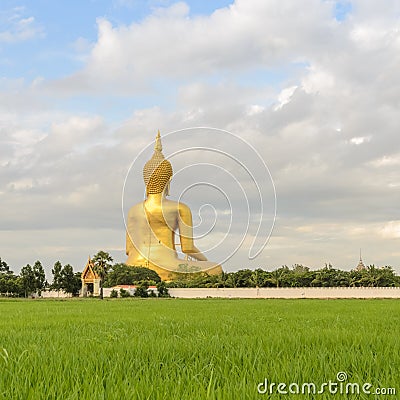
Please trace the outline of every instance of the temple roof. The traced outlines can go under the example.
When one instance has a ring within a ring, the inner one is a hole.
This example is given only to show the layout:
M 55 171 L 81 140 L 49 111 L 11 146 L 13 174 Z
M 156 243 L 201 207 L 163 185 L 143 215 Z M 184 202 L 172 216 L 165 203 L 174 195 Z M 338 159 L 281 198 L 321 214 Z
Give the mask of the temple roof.
M 99 277 L 96 271 L 95 270 L 94 264 L 89 255 L 88 261 L 82 273 L 81 278 L 84 279 L 99 279 Z

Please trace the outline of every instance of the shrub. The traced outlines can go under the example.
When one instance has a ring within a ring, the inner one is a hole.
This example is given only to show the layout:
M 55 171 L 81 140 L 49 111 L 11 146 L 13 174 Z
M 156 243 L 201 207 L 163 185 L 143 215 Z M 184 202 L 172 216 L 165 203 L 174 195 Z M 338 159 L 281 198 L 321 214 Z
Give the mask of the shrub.
M 166 286 L 165 282 L 162 281 L 157 284 L 158 297 L 170 297 L 167 286 Z
M 144 297 L 142 298 L 148 297 L 149 293 L 148 295 L 147 288 L 148 290 L 148 284 L 145 282 L 141 282 L 136 288 L 134 295 L 136 297 Z
M 121 298 L 125 298 L 130 297 L 130 295 L 129 291 L 126 290 L 122 288 L 120 290 L 120 296 Z

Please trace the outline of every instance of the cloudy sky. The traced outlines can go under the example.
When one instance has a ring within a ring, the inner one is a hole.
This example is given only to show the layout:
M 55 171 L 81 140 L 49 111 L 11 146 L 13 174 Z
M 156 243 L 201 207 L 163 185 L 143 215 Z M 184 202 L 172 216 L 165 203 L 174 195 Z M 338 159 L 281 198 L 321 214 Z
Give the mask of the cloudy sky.
M 400 274 L 400 3 L 396 0 L 301 0 L 174 1 L 162 0 L 75 0 L 61 3 L 50 0 L 1 0 L 0 19 L 0 255 L 17 273 L 22 266 L 40 259 L 48 272 L 57 259 L 81 271 L 88 257 L 101 249 L 109 251 L 117 262 L 125 261 L 124 211 L 143 198 L 143 184 L 140 177 L 141 164 L 151 153 L 151 143 L 158 129 L 164 134 L 164 153 L 171 158 L 176 177 L 171 186 L 171 198 L 182 198 L 192 208 L 199 244 L 214 260 L 226 259 L 223 265 L 228 272 L 247 267 L 276 268 L 283 264 L 301 263 L 316 269 L 329 262 L 338 268 L 349 269 L 356 267 L 361 247 L 365 264 L 392 265 Z M 274 213 L 274 186 L 277 200 L 275 227 L 266 247 L 262 248 L 271 231 Z M 259 254 L 249 260 L 249 250 Z

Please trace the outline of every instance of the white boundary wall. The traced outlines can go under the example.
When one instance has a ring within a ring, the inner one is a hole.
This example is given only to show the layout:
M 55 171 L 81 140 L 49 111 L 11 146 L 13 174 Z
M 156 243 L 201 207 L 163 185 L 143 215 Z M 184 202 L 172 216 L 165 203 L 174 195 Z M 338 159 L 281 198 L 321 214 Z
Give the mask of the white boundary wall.
M 218 298 L 281 298 L 285 299 L 314 298 L 328 299 L 341 298 L 400 298 L 400 287 L 330 287 L 326 288 L 320 287 L 308 287 L 304 288 L 169 288 L 169 293 L 172 297 L 181 298 L 205 298 L 209 297 Z
M 44 298 L 70 298 L 73 296 L 69 293 L 66 293 L 62 290 L 58 291 L 42 291 L 41 293 L 41 297 Z M 36 293 L 34 296 L 34 297 L 38 297 Z

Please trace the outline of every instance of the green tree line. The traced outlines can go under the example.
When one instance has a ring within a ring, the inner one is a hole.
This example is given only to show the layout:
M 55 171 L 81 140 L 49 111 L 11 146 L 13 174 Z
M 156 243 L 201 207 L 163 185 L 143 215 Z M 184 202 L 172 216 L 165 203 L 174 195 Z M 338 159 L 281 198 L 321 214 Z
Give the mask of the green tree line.
M 224 273 L 219 276 L 210 276 L 206 274 L 195 275 L 191 274 L 184 275 L 180 279 L 167 284 L 168 287 L 197 287 L 212 288 L 225 287 L 229 288 L 252 287 L 391 287 L 400 286 L 400 276 L 397 275 L 391 266 L 386 266 L 381 268 L 371 265 L 360 271 L 356 270 L 346 271 L 334 268 L 330 265 L 326 265 L 323 269 L 312 270 L 308 267 L 296 264 L 293 267 L 283 266 L 272 271 L 267 271 L 260 268 L 254 270 L 244 269 L 234 272 Z
M 225 272 L 218 276 L 211 276 L 205 273 L 199 274 L 182 274 L 180 279 L 164 284 L 156 272 L 147 268 L 139 267 L 132 267 L 122 263 L 110 264 L 113 260 L 109 254 L 100 250 L 93 258 L 96 271 L 101 278 L 101 293 L 103 287 L 111 287 L 124 284 L 131 285 L 137 285 L 144 297 L 148 287 L 152 285 L 157 286 L 159 292 L 167 294 L 167 287 L 226 287 L 230 288 L 243 287 L 389 287 L 400 286 L 400 278 L 391 266 L 379 267 L 372 265 L 368 266 L 364 269 L 347 271 L 333 268 L 330 264 L 318 270 L 312 270 L 308 267 L 297 264 L 290 268 L 286 265 L 271 271 L 260 268 L 254 270 L 242 269 L 235 272 Z M 20 274 L 16 275 L 8 264 L 0 258 L 0 295 L 19 297 L 28 297 L 35 293 L 40 296 L 41 292 L 45 290 L 63 291 L 77 296 L 81 287 L 81 272 L 75 272 L 70 264 L 63 265 L 57 260 L 52 269 L 52 283 L 46 282 L 44 269 L 40 261 L 36 261 L 32 267 L 29 263 L 21 269 Z
M 78 295 L 81 288 L 81 272 L 74 272 L 73 268 L 70 264 L 62 265 L 60 261 L 56 262 L 51 270 L 52 274 L 52 283 L 47 283 L 44 269 L 40 261 L 36 261 L 33 266 L 29 264 L 21 268 L 20 274 L 14 274 L 9 265 L 0 258 L 0 295 L 12 297 L 29 297 L 35 294 L 39 296 L 45 290 L 50 290 L 69 293 L 74 296 Z M 156 272 L 147 268 L 139 267 L 133 267 L 119 263 L 112 265 L 113 260 L 109 253 L 100 250 L 92 257 L 94 269 L 101 279 L 100 288 L 100 298 L 103 298 L 103 287 L 110 287 L 120 285 L 138 285 L 135 295 L 139 297 L 147 297 L 148 293 L 147 290 L 149 286 L 156 285 L 159 296 L 163 297 L 168 295 L 168 291 L 165 284 Z
M 23 267 L 18 275 L 14 273 L 6 262 L 0 258 L 0 295 L 12 297 L 29 297 L 36 293 L 39 297 L 44 290 L 64 291 L 73 295 L 77 295 L 81 287 L 81 272 L 74 272 L 72 265 L 66 264 L 63 267 L 59 261 L 56 262 L 52 270 L 53 280 L 51 284 L 46 281 L 45 272 L 43 267 L 40 261 L 36 261 L 31 267 L 30 263 Z

